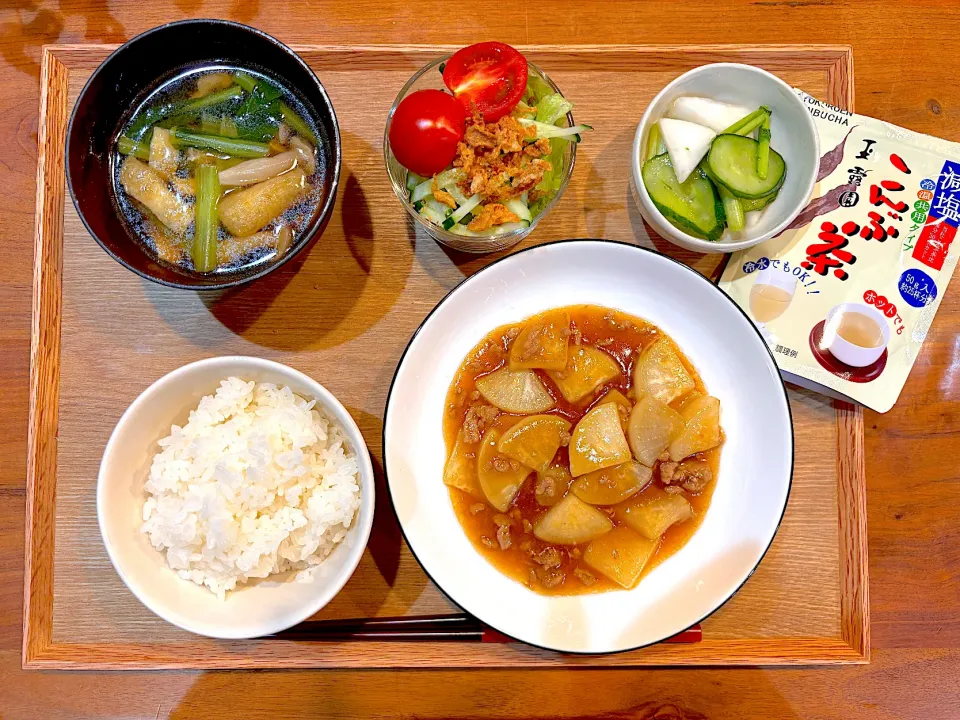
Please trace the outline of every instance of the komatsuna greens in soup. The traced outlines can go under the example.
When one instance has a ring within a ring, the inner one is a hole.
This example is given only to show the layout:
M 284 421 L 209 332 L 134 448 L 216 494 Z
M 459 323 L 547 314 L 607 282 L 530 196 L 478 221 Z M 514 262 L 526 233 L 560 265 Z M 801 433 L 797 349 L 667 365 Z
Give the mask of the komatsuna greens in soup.
M 325 159 L 316 127 L 296 94 L 279 80 L 252 69 L 216 65 L 191 68 L 158 85 L 134 111 L 116 141 L 114 156 L 114 193 L 118 208 L 132 234 L 162 262 L 200 273 L 228 272 L 270 261 L 286 252 L 314 218 L 320 201 Z

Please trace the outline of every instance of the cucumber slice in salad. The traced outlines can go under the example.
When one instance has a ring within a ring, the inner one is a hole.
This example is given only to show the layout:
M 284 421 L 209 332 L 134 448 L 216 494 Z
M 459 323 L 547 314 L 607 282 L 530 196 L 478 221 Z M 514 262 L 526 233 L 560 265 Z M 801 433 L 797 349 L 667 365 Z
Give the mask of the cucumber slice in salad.
M 458 168 L 450 168 L 443 171 L 436 176 L 438 187 L 441 189 L 446 189 L 463 179 L 463 172 Z
M 642 180 L 653 202 L 664 216 L 684 232 L 713 241 L 719 240 L 724 232 L 725 217 L 722 203 L 713 185 L 700 168 L 696 168 L 683 183 L 679 182 L 670 161 L 668 153 L 664 153 L 647 161 L 642 168 Z
M 427 179 L 418 184 L 412 189 L 410 197 L 411 202 L 415 203 L 432 196 L 432 177 L 431 179 Z
M 459 206 L 463 205 L 467 202 L 469 198 L 465 196 L 456 184 L 453 184 L 444 189 L 452 196 Z
M 532 219 L 532 215 L 526 204 L 519 198 L 513 198 L 504 202 L 505 207 L 516 215 L 522 221 L 526 221 L 528 224 Z
M 466 226 L 458 224 L 452 226 L 451 231 L 455 234 L 467 237 L 491 237 L 530 227 L 530 223 L 526 221 L 519 222 L 501 224 L 479 232 L 469 230 Z
M 444 214 L 436 209 L 435 206 L 424 203 L 418 212 L 424 218 L 438 225 L 442 225 L 446 219 Z
M 422 178 L 412 173 L 408 173 L 407 186 L 410 191 L 410 201 L 414 203 L 418 202 L 432 195 L 434 178 Z M 454 188 L 462 176 L 462 171 L 456 168 L 451 168 L 438 174 L 436 177 L 437 184 L 440 189 L 447 190 Z M 411 186 L 411 176 L 416 180 L 420 180 L 412 188 Z
M 483 197 L 478 193 L 470 198 L 448 217 L 444 220 L 442 224 L 445 229 L 449 230 L 475 208 L 482 203 Z
M 528 118 L 522 118 L 518 120 L 521 125 L 525 127 L 533 126 L 536 130 L 536 138 L 558 138 L 571 139 L 575 142 L 581 142 L 580 133 L 585 131 L 592 130 L 592 126 L 580 124 L 570 127 L 561 127 L 532 120 Z
M 410 171 L 408 171 L 406 181 L 406 186 L 407 190 L 412 192 L 414 188 L 426 179 Z
M 725 134 L 717 137 L 713 142 L 707 155 L 710 177 L 719 184 L 724 186 L 735 196 L 746 199 L 759 199 L 776 192 L 784 182 L 786 171 L 786 166 L 782 156 L 771 148 L 769 152 L 768 168 L 765 178 L 761 178 L 757 171 L 758 141 L 751 138 L 732 134 Z

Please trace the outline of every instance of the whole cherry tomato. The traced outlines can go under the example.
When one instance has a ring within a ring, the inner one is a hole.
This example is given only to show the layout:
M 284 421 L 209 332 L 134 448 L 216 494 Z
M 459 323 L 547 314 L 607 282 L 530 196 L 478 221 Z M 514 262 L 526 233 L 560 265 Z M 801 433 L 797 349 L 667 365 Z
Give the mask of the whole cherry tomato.
M 450 165 L 454 158 L 457 146 L 464 136 L 466 115 L 463 106 L 451 95 L 440 90 L 426 89 L 414 92 L 403 99 L 398 106 L 392 119 L 389 132 L 389 140 L 392 151 L 399 162 L 410 171 L 428 177 L 440 172 Z

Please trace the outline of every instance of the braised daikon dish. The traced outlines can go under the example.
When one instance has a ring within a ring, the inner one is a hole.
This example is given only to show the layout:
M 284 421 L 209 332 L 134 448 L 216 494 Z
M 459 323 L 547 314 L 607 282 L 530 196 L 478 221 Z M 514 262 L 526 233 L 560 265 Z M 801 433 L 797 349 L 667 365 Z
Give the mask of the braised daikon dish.
M 503 573 L 542 594 L 576 594 L 635 587 L 646 572 L 682 547 L 701 523 L 713 493 L 723 439 L 719 400 L 709 395 L 698 374 L 672 339 L 652 323 L 600 306 L 573 306 L 552 310 L 516 324 L 495 329 L 464 359 L 448 392 L 443 426 L 448 453 L 443 477 L 462 528 L 478 551 Z
M 325 158 L 318 151 L 317 129 L 299 98 L 276 79 L 252 70 L 219 66 L 194 68 L 161 85 L 135 110 L 117 140 L 114 172 L 116 201 L 130 231 L 163 262 L 201 273 L 230 271 L 268 261 L 286 252 L 301 232 L 307 228 L 318 209 Z

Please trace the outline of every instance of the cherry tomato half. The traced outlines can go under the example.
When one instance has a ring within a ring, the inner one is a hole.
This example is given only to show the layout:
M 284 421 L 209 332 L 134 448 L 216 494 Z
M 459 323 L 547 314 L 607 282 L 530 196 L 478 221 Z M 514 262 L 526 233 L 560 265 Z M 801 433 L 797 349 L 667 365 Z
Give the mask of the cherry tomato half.
M 458 144 L 464 137 L 466 115 L 463 106 L 452 96 L 440 90 L 427 89 L 414 92 L 402 100 L 394 113 L 389 132 L 389 141 L 392 150 L 399 163 L 411 171 L 427 178 L 443 170 L 452 163 Z
M 514 47 L 498 42 L 484 42 L 465 47 L 458 51 L 447 61 L 443 74 L 445 84 L 463 104 L 468 113 L 474 107 L 481 113 L 486 122 L 495 122 L 511 112 L 522 98 L 527 84 L 528 68 L 526 59 Z

